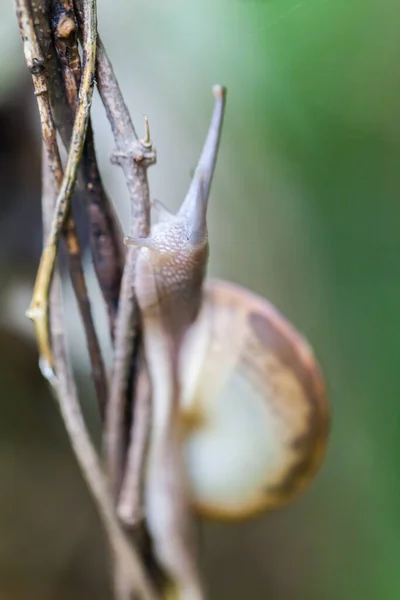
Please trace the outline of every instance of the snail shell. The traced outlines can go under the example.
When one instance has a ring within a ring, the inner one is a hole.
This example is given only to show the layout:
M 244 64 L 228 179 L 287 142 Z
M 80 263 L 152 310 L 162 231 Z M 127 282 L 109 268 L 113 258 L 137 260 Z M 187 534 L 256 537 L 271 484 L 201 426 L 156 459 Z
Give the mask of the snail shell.
M 196 322 L 189 331 L 182 351 L 180 365 L 182 402 L 181 413 L 185 432 L 184 451 L 193 506 L 198 513 L 207 517 L 226 520 L 239 520 L 255 515 L 263 511 L 278 508 L 293 500 L 311 482 L 323 459 L 329 434 L 330 417 L 323 378 L 309 345 L 285 318 L 266 300 L 234 284 L 216 280 L 206 280 L 202 307 Z

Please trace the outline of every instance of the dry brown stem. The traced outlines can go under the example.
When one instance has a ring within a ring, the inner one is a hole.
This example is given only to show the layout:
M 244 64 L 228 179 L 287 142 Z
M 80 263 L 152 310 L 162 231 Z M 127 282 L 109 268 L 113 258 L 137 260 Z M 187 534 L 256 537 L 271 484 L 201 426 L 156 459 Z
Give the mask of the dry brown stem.
M 18 18 L 28 64 L 31 72 L 40 115 L 42 124 L 44 146 L 48 154 L 48 160 L 57 183 L 60 189 L 63 179 L 63 172 L 54 124 L 52 116 L 47 73 L 45 67 L 46 61 L 39 42 L 35 34 L 31 10 L 27 2 L 18 2 Z M 71 213 L 67 220 L 63 233 L 67 251 L 68 265 L 72 283 L 77 300 L 85 331 L 92 368 L 92 376 L 99 401 L 100 409 L 104 411 L 107 394 L 107 384 L 105 370 L 98 339 L 94 325 L 83 271 L 81 251 L 74 220 Z
M 68 216 L 69 203 L 75 184 L 78 165 L 82 152 L 90 109 L 92 94 L 92 78 L 94 73 L 97 29 L 97 22 L 95 6 L 94 2 L 88 2 L 85 6 L 85 14 L 87 25 L 84 48 L 86 55 L 86 63 L 82 79 L 80 91 L 79 105 L 74 123 L 69 153 L 64 175 L 56 202 L 53 218 L 45 246 L 42 253 L 30 308 L 26 314 L 34 321 L 41 360 L 47 369 L 54 369 L 54 361 L 49 336 L 49 294 L 60 235 Z M 34 50 L 28 40 L 28 28 L 32 30 L 33 22 L 26 2 L 18 0 L 17 5 L 18 14 L 22 28 L 21 32 L 24 42 L 25 54 L 28 66 L 33 74 L 41 74 L 40 83 L 43 79 L 43 86 L 35 91 L 36 95 L 44 95 L 47 90 L 44 72 L 44 65 L 38 42 Z M 44 133 L 47 127 L 46 116 L 40 113 Z

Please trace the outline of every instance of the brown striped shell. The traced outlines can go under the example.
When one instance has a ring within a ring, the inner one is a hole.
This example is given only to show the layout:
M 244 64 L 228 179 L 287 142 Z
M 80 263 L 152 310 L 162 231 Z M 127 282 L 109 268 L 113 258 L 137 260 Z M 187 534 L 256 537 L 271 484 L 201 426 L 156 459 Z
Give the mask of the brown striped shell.
M 243 519 L 266 510 L 278 508 L 293 500 L 312 481 L 323 459 L 329 434 L 330 416 L 322 375 L 309 345 L 287 320 L 266 300 L 249 291 L 231 283 L 209 279 L 205 284 L 203 304 L 198 318 L 188 334 L 181 356 L 182 416 L 185 434 L 184 447 L 193 504 L 199 514 L 213 518 L 233 520 Z

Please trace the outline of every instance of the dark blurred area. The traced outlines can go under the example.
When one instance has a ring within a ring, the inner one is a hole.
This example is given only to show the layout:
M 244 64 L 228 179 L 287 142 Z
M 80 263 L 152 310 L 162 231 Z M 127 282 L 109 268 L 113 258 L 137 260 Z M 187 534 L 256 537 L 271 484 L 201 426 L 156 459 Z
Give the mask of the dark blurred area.
M 397 473 L 400 454 L 400 234 L 400 36 L 400 4 L 392 0 L 229 0 L 173 3 L 99 0 L 99 25 L 139 133 L 143 113 L 148 113 L 159 164 L 150 171 L 152 195 L 174 208 L 184 195 L 206 131 L 211 107 L 210 87 L 217 81 L 228 86 L 227 115 L 210 207 L 211 274 L 235 281 L 268 297 L 310 339 L 326 376 L 333 415 L 333 430 L 326 463 L 313 485 L 295 506 L 239 525 L 202 524 L 203 560 L 212 599 L 257 600 L 397 600 L 400 596 L 400 478 Z M 60 417 L 37 367 L 37 354 L 31 325 L 24 317 L 39 258 L 41 241 L 40 190 L 40 137 L 36 107 L 12 9 L 7 0 L 2 0 L 0 71 L 0 363 L 0 600 L 111 599 L 105 542 L 99 520 L 68 445 Z M 94 127 L 102 174 L 126 230 L 129 211 L 124 182 L 119 170 L 108 163 L 114 145 L 98 97 L 94 104 Z M 70 316 L 70 348 L 79 378 L 85 378 L 81 339 L 74 333 L 80 326 L 74 302 L 68 294 L 64 306 Z M 90 415 L 96 411 L 90 389 L 83 386 L 84 404 Z M 101 331 L 108 330 L 101 310 L 98 316 Z M 88 257 L 86 269 L 93 280 Z
M 38 139 L 37 123 L 38 117 L 34 112 L 35 107 L 32 98 L 32 85 L 28 76 L 24 76 L 11 93 L 2 98 L 0 106 L 0 178 L 1 200 L 0 209 L 1 247 L 1 270 L 7 276 L 15 270 L 10 268 L 10 259 L 21 269 L 28 273 L 37 262 L 40 255 L 42 241 L 41 237 L 40 192 L 40 139 Z

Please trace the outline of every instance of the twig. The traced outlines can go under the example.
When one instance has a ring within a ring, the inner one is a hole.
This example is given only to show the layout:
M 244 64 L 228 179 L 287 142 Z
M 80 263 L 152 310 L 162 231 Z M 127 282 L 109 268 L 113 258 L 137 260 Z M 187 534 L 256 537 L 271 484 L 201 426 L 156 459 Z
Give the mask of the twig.
M 144 571 L 134 546 L 130 544 L 123 532 L 116 516 L 109 491 L 95 451 L 83 421 L 74 383 L 66 363 L 66 355 L 62 337 L 62 329 L 54 330 L 53 341 L 56 367 L 58 374 L 54 387 L 61 413 L 76 455 L 87 483 L 97 504 L 99 512 L 108 535 L 109 541 L 114 551 L 118 564 L 124 574 L 124 578 L 130 582 L 131 589 L 133 593 L 139 592 L 144 600 L 151 600 L 157 597 Z
M 131 591 L 138 594 L 145 600 L 155 600 L 157 597 L 144 571 L 134 547 L 130 545 L 121 529 L 114 511 L 104 475 L 100 466 L 97 455 L 83 420 L 76 389 L 72 375 L 66 350 L 62 313 L 62 305 L 61 284 L 58 272 L 56 269 L 51 287 L 50 300 L 51 311 L 50 316 L 50 328 L 55 367 L 57 378 L 53 371 L 45 368 L 43 373 L 50 381 L 55 399 L 59 407 L 73 449 L 83 474 L 96 503 L 111 545 L 123 572 L 125 581 L 129 582 Z M 43 153 L 43 196 L 42 200 L 43 210 L 44 232 L 48 232 L 51 226 L 51 218 L 58 187 L 48 160 L 50 153 L 47 147 Z
M 79 160 L 81 156 L 85 137 L 93 91 L 93 77 L 95 65 L 96 41 L 97 31 L 96 4 L 94 0 L 84 4 L 86 26 L 84 48 L 86 58 L 80 91 L 79 104 L 73 129 L 70 150 L 61 187 L 56 202 L 53 218 L 40 262 L 31 303 L 26 315 L 34 321 L 42 364 L 47 364 L 48 368 L 54 369 L 54 359 L 51 348 L 48 325 L 49 321 L 49 293 L 54 267 L 60 234 L 68 215 L 69 203 L 74 187 Z M 40 73 L 43 69 L 43 62 L 38 62 L 38 58 L 32 55 L 32 48 L 27 41 L 26 32 L 27 22 L 24 18 L 23 10 L 24 4 L 23 0 L 17 0 L 17 9 L 22 23 L 25 54 L 28 65 L 32 65 L 31 71 Z M 40 95 L 46 91 L 45 87 L 35 93 Z M 37 46 L 39 57 L 41 49 Z
M 147 168 L 156 162 L 156 153 L 151 144 L 147 118 L 145 118 L 146 135 L 144 140 L 139 140 L 113 70 L 111 63 L 98 35 L 97 44 L 97 65 L 96 76 L 97 86 L 113 132 L 117 150 L 112 156 L 112 162 L 123 167 L 131 203 L 131 214 L 130 235 L 144 237 L 150 233 L 150 202 L 147 175 Z M 139 326 L 137 308 L 133 287 L 137 249 L 132 247 L 127 250 L 125 266 L 121 286 L 120 303 L 115 333 L 115 349 L 105 427 L 105 445 L 108 470 L 112 489 L 117 501 L 121 481 L 125 452 L 124 442 L 125 436 L 125 418 L 132 372 L 132 364 Z M 78 18 L 81 24 L 83 20 L 83 0 L 75 0 Z
M 139 335 L 138 309 L 133 287 L 137 252 L 136 248 L 128 248 L 122 281 L 119 310 L 116 324 L 115 349 L 105 427 L 105 447 L 109 479 L 116 504 L 118 504 L 120 487 L 123 477 L 126 448 L 126 414 L 129 407 L 130 394 L 132 394 L 131 408 L 132 422 L 123 495 L 120 516 L 125 525 L 130 528 L 134 525 L 135 539 L 142 549 L 142 544 L 138 537 L 142 530 L 140 519 L 142 504 L 142 476 L 146 457 L 147 441 L 150 429 L 150 397 L 135 387 L 134 383 L 130 386 L 134 374 L 131 369 L 141 378 L 137 360 L 132 364 L 138 349 Z M 156 152 L 151 143 L 148 122 L 145 117 L 145 140 L 139 140 L 109 60 L 101 42 L 98 38 L 97 63 L 97 85 L 113 132 L 117 150 L 112 157 L 112 161 L 123 168 L 131 203 L 131 212 L 130 235 L 148 236 L 150 232 L 150 201 L 147 174 L 147 168 L 156 162 Z M 117 564 L 115 570 L 115 587 L 119 594 L 119 600 L 126 600 L 126 584 Z
M 43 134 L 45 146 L 49 153 L 49 159 L 58 187 L 62 185 L 63 174 L 62 167 L 51 109 L 49 97 L 47 76 L 44 65 L 44 61 L 40 46 L 36 36 L 27 0 L 20 0 L 17 5 L 19 9 L 19 23 L 29 61 L 28 66 L 31 71 L 40 114 L 43 125 Z M 93 379 L 101 412 L 104 412 L 107 395 L 107 380 L 100 347 L 93 320 L 83 271 L 81 254 L 79 241 L 74 220 L 71 214 L 63 231 L 63 235 L 66 245 L 69 271 L 77 300 L 85 331 L 91 363 Z M 32 69 L 32 65 L 40 65 L 40 67 Z
M 127 528 L 138 528 L 144 520 L 143 497 L 143 481 L 145 461 L 149 438 L 151 417 L 151 385 L 147 368 L 143 356 L 138 358 L 138 374 L 136 381 L 134 412 L 131 428 L 130 442 L 126 462 L 126 466 L 117 508 L 117 514 Z
M 90 230 L 90 243 L 94 267 L 109 315 L 111 337 L 114 338 L 114 332 L 125 253 L 122 242 L 123 236 L 115 211 L 105 192 L 97 163 L 91 122 L 89 118 L 87 133 L 78 175 L 78 182 L 81 186 L 88 214 Z M 78 90 L 81 77 L 81 66 L 78 48 L 77 23 L 72 0 L 52 0 L 52 30 L 69 104 L 74 114 L 77 108 Z M 64 143 L 68 144 L 69 139 L 68 128 L 64 125 L 61 129 L 61 133 Z
M 65 227 L 65 237 L 69 270 L 73 287 L 78 303 L 79 309 L 83 323 L 87 342 L 89 356 L 91 364 L 92 376 L 101 417 L 105 414 L 106 405 L 108 393 L 108 385 L 105 367 L 97 334 L 95 328 L 85 279 L 82 264 L 82 257 L 78 238 L 74 220 L 70 216 Z
M 147 168 L 156 162 L 156 153 L 151 143 L 147 119 L 146 122 L 146 135 L 144 140 L 139 140 L 124 101 L 109 60 L 101 43 L 98 41 L 97 68 L 97 85 L 112 128 L 118 152 L 113 154 L 113 162 L 120 165 L 124 171 L 131 202 L 131 216 L 130 235 L 144 237 L 149 236 L 150 220 L 150 201 L 147 174 Z M 137 249 L 129 247 L 121 286 L 120 305 L 116 324 L 115 351 L 105 428 L 105 444 L 108 469 L 113 492 L 117 498 L 121 482 L 124 456 L 123 440 L 124 422 L 124 415 L 127 399 L 129 375 L 135 340 L 138 330 L 138 319 L 137 306 L 133 286 Z
M 36 38 L 29 9 L 26 1 L 22 0 L 17 3 L 19 22 L 24 44 L 28 65 L 31 71 L 40 114 L 43 125 L 43 133 L 49 153 L 52 169 L 60 187 L 63 176 L 55 131 L 52 118 L 48 93 L 47 78 L 45 73 L 43 56 L 38 42 Z M 104 409 L 106 397 L 106 377 L 99 344 L 93 322 L 83 273 L 79 243 L 75 226 L 72 216 L 70 216 L 67 223 L 65 234 L 68 256 L 68 263 L 72 281 L 84 325 L 92 367 L 92 373 L 101 408 Z
M 68 151 L 71 138 L 74 120 L 74 116 L 69 106 L 66 92 L 63 85 L 50 28 L 49 9 L 49 0 L 30 0 L 31 10 L 31 14 L 33 18 L 34 27 L 43 57 L 47 75 L 48 91 L 53 113 L 53 117 L 56 127 L 59 132 L 65 147 Z
M 88 133 L 83 152 L 80 174 L 85 187 L 85 199 L 90 225 L 90 245 L 93 258 L 93 264 L 102 294 L 105 301 L 109 317 L 110 333 L 113 342 L 115 337 L 115 328 L 121 288 L 122 275 L 125 261 L 125 249 L 123 245 L 123 235 L 113 206 L 110 202 L 105 191 L 97 164 L 91 123 L 89 123 Z
M 112 121 L 114 134 L 117 130 L 117 120 L 121 119 L 121 123 L 127 138 L 124 143 L 117 138 L 118 151 L 116 160 L 123 161 L 126 167 L 127 179 L 132 202 L 134 224 L 132 231 L 146 236 L 149 231 L 150 206 L 146 170 L 149 165 L 155 162 L 155 153 L 152 148 L 149 137 L 148 124 L 146 119 L 146 138 L 142 143 L 138 139 L 107 57 L 102 62 L 106 69 L 106 77 L 103 81 L 106 87 L 109 82 L 113 87 L 111 95 L 104 91 L 103 97 L 108 114 Z M 108 412 L 111 416 L 111 427 L 115 431 L 114 446 L 111 442 L 111 457 L 113 452 L 116 460 L 115 481 L 119 479 L 118 467 L 122 470 L 123 455 L 125 448 L 125 435 L 126 424 L 125 419 L 128 406 L 128 393 L 133 374 L 134 344 L 134 334 L 138 332 L 135 312 L 136 304 L 132 288 L 135 262 L 135 251 L 130 253 L 121 291 L 121 303 L 116 331 L 116 351 L 113 372 L 114 385 L 109 406 L 116 407 Z M 145 443 L 149 429 L 149 419 L 138 419 L 133 416 L 135 436 L 134 451 L 129 454 L 144 463 Z M 115 565 L 115 591 L 119 598 L 127 598 L 127 583 L 118 561 Z M 84 27 L 82 0 L 76 0 L 76 6 L 81 27 Z M 73 79 L 77 80 L 74 72 L 74 77 L 68 76 L 69 97 L 73 100 Z M 140 463 L 135 469 L 136 477 L 141 477 L 142 469 Z M 134 542 L 142 546 L 136 530 Z M 138 445 L 136 441 L 136 432 L 139 425 Z M 127 166 L 126 160 L 134 163 L 132 167 Z M 105 90 L 100 80 L 98 88 Z M 63 0 L 64 6 L 68 5 L 68 0 Z M 145 407 L 139 413 L 144 416 Z M 112 471 L 110 480 L 114 480 Z M 151 410 L 149 404 L 146 409 Z M 93 164 L 92 160 L 87 164 Z

